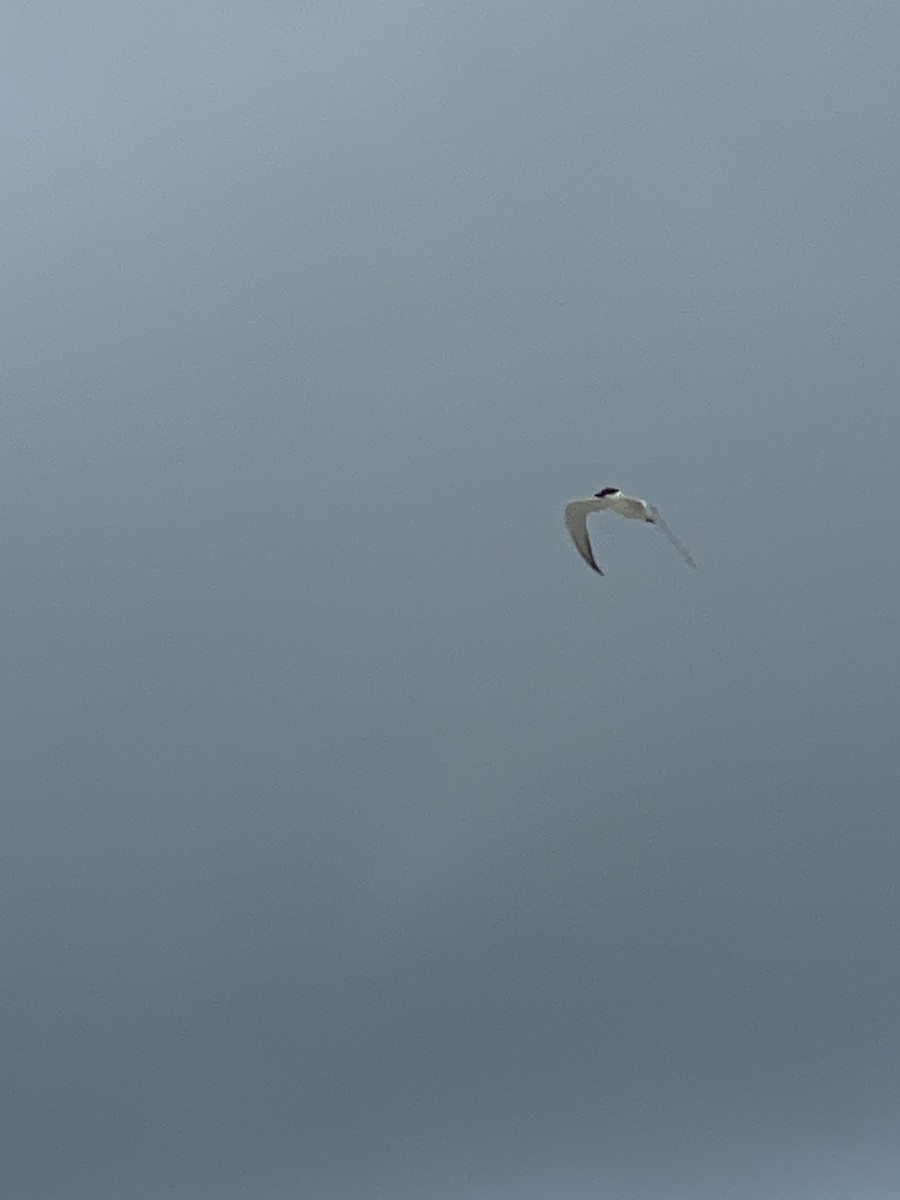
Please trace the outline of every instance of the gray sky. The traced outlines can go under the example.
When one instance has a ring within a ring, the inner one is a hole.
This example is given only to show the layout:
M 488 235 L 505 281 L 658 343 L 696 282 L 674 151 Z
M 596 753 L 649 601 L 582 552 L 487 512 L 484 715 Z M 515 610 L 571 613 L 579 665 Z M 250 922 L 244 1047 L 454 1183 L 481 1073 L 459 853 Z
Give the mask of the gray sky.
M 897 630 L 900 548 L 896 517 L 900 290 L 898 98 L 900 11 L 895 3 L 368 3 L 16 6 L 2 17 L 5 206 L 0 490 L 4 516 L 3 826 L 0 841 L 4 1191 L 18 1200 L 333 1200 L 894 1200 L 900 1164 L 900 950 Z M 603 581 L 580 562 L 562 528 L 562 504 L 611 483 L 657 502 L 702 565 L 694 574 L 652 530 L 610 519 L 594 527 Z

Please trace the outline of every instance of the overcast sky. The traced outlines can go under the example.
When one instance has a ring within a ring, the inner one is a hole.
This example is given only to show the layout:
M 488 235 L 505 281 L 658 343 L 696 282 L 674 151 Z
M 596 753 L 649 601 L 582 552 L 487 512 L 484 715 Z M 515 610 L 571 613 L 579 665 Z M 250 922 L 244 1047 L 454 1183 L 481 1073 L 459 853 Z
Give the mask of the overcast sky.
M 10 5 L 0 21 L 4 201 L 0 455 L 4 618 L 0 953 L 4 1196 L 36 1200 L 896 1200 L 900 1163 L 900 695 L 898 689 L 900 374 L 900 7 L 895 3 L 536 0 Z M 563 503 L 611 484 L 650 498 L 695 553 L 694 573 L 651 528 L 600 516 L 593 527 L 602 580 L 581 563 L 562 528 Z

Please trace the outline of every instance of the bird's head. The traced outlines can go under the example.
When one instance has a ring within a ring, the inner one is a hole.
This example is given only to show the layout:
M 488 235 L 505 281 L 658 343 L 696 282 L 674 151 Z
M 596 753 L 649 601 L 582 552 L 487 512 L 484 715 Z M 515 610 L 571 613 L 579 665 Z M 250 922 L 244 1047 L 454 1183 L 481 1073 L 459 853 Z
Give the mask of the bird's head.
M 595 494 L 595 498 L 604 498 L 608 496 L 614 495 L 619 493 L 620 489 L 613 487 L 607 487 Z

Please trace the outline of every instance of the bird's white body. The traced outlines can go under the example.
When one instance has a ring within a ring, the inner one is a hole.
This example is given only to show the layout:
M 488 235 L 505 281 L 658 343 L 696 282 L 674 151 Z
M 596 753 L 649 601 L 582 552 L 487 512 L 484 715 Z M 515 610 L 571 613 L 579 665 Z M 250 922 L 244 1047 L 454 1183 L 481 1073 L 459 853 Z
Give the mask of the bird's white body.
M 627 495 L 614 488 L 605 488 L 593 496 L 573 501 L 565 506 L 565 521 L 566 527 L 579 553 L 589 566 L 599 574 L 604 574 L 594 557 L 587 527 L 587 518 L 590 513 L 610 510 L 627 519 L 641 520 L 657 526 L 671 542 L 688 565 L 697 568 L 689 552 L 675 536 L 663 520 L 658 510 L 644 500 Z

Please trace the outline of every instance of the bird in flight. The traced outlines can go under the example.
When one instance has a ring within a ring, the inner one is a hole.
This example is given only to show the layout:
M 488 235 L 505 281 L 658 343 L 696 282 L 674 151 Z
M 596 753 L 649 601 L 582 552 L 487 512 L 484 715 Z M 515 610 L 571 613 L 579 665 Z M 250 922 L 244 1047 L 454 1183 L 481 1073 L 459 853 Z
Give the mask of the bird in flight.
M 591 497 L 572 501 L 565 506 L 565 525 L 580 555 L 590 567 L 600 575 L 605 574 L 595 560 L 587 528 L 587 518 L 589 513 L 610 510 L 628 519 L 638 519 L 656 526 L 673 545 L 687 564 L 696 569 L 696 565 L 689 552 L 667 525 L 658 510 L 644 500 L 624 494 L 618 488 L 606 487 Z

